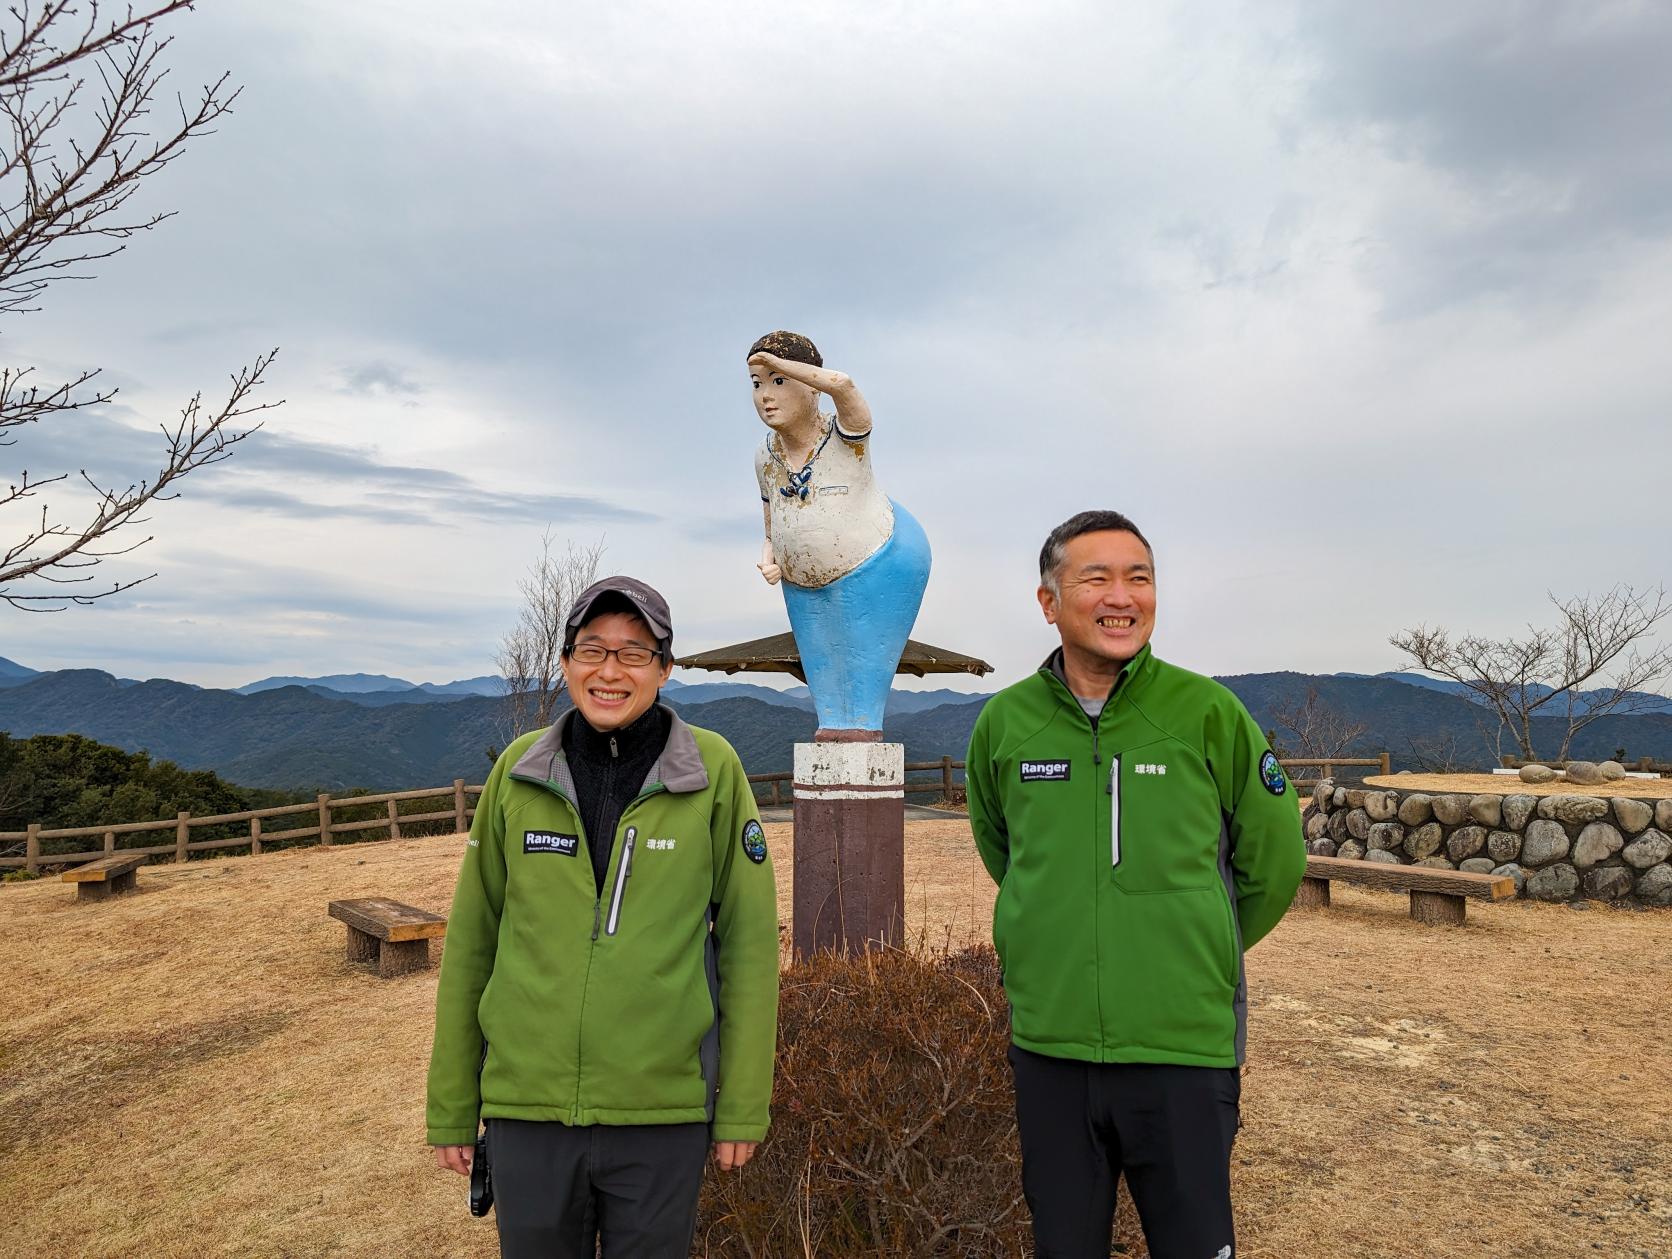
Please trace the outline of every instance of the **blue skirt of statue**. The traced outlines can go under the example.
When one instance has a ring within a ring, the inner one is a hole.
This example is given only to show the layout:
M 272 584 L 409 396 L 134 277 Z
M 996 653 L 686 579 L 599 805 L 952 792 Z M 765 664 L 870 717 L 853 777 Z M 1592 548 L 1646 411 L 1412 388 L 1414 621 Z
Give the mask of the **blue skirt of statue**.
M 888 697 L 901 655 L 919 611 L 932 563 L 929 542 L 919 522 L 892 499 L 894 519 L 891 539 L 854 569 L 820 588 L 799 587 L 785 579 L 782 585 L 788 615 L 820 728 L 881 730 Z

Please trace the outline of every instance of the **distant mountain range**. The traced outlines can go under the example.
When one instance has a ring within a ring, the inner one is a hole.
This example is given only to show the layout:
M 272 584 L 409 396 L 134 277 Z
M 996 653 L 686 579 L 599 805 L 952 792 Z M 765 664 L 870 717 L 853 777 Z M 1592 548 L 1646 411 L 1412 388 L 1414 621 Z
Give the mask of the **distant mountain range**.
M 493 678 L 425 686 L 373 675 L 264 680 L 231 692 L 160 679 L 136 682 L 93 670 L 37 672 L 0 657 L 0 729 L 20 738 L 43 733 L 80 733 L 130 751 L 144 750 L 190 769 L 211 768 L 230 781 L 249 786 L 338 790 L 356 786 L 390 790 L 439 785 L 459 776 L 479 782 L 488 769 L 487 751 L 503 741 L 498 694 L 470 693 Z M 1441 686 L 1414 683 L 1411 675 L 1314 675 L 1286 672 L 1220 678 L 1243 699 L 1265 730 L 1277 726 L 1276 713 L 1303 703 L 1310 689 L 1346 720 L 1366 726 L 1353 752 L 1391 752 L 1395 768 L 1414 768 L 1441 760 L 1477 769 L 1495 763 L 1499 750 L 1487 710 Z M 663 698 L 690 721 L 718 731 L 733 743 L 751 773 L 790 769 L 794 742 L 810 739 L 815 724 L 805 687 L 781 691 L 740 681 L 691 684 L 669 683 Z M 905 743 L 910 762 L 962 756 L 984 696 L 944 691 L 893 692 L 884 737 Z M 1600 719 L 1583 732 L 1572 754 L 1601 759 L 1624 747 L 1629 755 L 1672 759 L 1672 700 L 1664 712 Z M 1556 719 L 1540 719 L 1535 728 L 1540 750 L 1552 755 L 1561 738 Z
M 1331 676 L 1358 679 L 1373 677 L 1393 680 L 1462 697 L 1476 703 L 1486 703 L 1469 688 L 1458 682 L 1407 672 L 1385 672 L 1375 675 L 1352 673 L 1338 673 Z M 1646 692 L 1631 692 L 1630 698 L 1634 712 L 1672 712 L 1672 697 Z M 1592 705 L 1612 692 L 1597 690 L 1575 692 L 1575 711 L 1582 714 L 1590 711 Z M 1538 698 L 1552 693 L 1552 688 L 1536 684 L 1528 688 L 1530 694 Z

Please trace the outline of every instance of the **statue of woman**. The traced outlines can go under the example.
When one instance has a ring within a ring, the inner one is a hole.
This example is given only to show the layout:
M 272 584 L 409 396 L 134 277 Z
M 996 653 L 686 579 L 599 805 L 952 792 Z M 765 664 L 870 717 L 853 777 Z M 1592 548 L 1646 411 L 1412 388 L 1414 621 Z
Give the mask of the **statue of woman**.
M 827 369 L 812 342 L 799 334 L 777 330 L 754 342 L 747 359 L 756 411 L 771 431 L 756 452 L 755 465 L 766 534 L 758 567 L 767 583 L 782 583 L 786 607 L 823 738 L 839 731 L 880 733 L 891 683 L 920 606 L 931 563 L 929 543 L 916 518 L 882 493 L 874 478 L 870 447 L 873 419 L 864 397 L 847 374 Z M 821 394 L 834 401 L 835 416 L 820 414 Z

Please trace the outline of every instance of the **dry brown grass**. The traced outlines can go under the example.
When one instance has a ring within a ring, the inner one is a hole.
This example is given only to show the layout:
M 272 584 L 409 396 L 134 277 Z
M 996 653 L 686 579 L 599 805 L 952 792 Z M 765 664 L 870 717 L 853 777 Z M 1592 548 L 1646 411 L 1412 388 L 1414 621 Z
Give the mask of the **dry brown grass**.
M 343 961 L 342 926 L 324 915 L 327 899 L 377 894 L 445 913 L 462 840 L 446 837 L 146 868 L 139 893 L 105 904 L 76 904 L 70 886 L 48 881 L 0 888 L 0 945 L 10 966 L 0 1000 L 0 1230 L 7 1253 L 47 1256 L 493 1256 L 493 1227 L 466 1216 L 463 1179 L 435 1170 L 422 1136 L 422 1089 L 432 1013 L 434 972 L 385 983 Z M 1242 1256 L 1253 1259 L 1317 1256 L 1662 1256 L 1672 1253 L 1672 1125 L 1666 1100 L 1672 1057 L 1662 1028 L 1672 981 L 1672 916 L 1516 902 L 1473 907 L 1464 930 L 1420 926 L 1406 916 L 1404 898 L 1340 887 L 1328 912 L 1295 912 L 1251 954 L 1251 1042 L 1235 1171 Z M 984 937 L 993 893 L 961 822 L 909 824 L 907 916 L 929 943 Z M 789 826 L 768 827 L 788 913 Z M 1121 1235 L 1130 1256 L 1143 1253 L 1123 1196 Z
M 1544 784 L 1524 783 L 1516 776 L 1472 773 L 1446 774 L 1411 774 L 1367 777 L 1363 782 L 1374 787 L 1427 792 L 1487 794 L 1524 794 L 1538 796 L 1561 794 L 1579 794 L 1598 797 L 1624 796 L 1642 799 L 1672 798 L 1672 779 L 1629 778 L 1595 785 L 1569 784 L 1560 779 Z

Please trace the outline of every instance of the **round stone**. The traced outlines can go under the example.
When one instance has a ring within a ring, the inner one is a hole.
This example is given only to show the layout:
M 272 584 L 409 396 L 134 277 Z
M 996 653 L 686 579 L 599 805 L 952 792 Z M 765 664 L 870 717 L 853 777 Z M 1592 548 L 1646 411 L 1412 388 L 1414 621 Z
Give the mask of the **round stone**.
M 1331 779 L 1322 779 L 1315 785 L 1313 793 L 1313 800 L 1320 810 L 1327 812 L 1333 800 L 1334 786 Z
M 1578 893 L 1580 884 L 1578 874 L 1574 867 L 1565 863 L 1559 863 L 1538 871 L 1528 878 L 1526 888 L 1527 896 L 1546 901 L 1569 901 Z
M 1519 860 L 1525 865 L 1541 866 L 1565 857 L 1569 850 L 1569 838 L 1562 826 L 1554 821 L 1538 820 L 1528 825 Z
M 1541 784 L 1553 781 L 1556 776 L 1555 771 L 1549 767 L 1541 764 L 1529 764 L 1520 769 L 1518 776 L 1521 781 L 1531 784 Z
M 1521 866 L 1513 862 L 1509 862 L 1492 869 L 1491 873 L 1496 876 L 1505 877 L 1510 877 L 1514 880 L 1517 897 L 1525 895 L 1527 876 Z
M 1364 858 L 1366 854 L 1365 846 L 1357 841 L 1349 840 L 1338 847 L 1336 856 L 1342 859 L 1353 860 L 1359 860 Z
M 1494 829 L 1487 837 L 1487 853 L 1496 863 L 1501 864 L 1514 861 L 1519 857 L 1523 838 L 1514 832 Z
M 1491 828 L 1499 826 L 1502 821 L 1502 805 L 1503 797 L 1495 795 L 1479 794 L 1470 799 L 1467 806 L 1468 817 L 1478 824 Z
M 1307 851 L 1313 855 L 1328 857 L 1334 857 L 1337 853 L 1337 847 L 1334 842 L 1326 838 L 1318 838 L 1310 841 L 1307 845 Z
M 1315 840 L 1325 837 L 1330 819 L 1321 812 L 1312 811 L 1304 820 L 1304 829 L 1307 840 Z
M 1332 794 L 1333 807 L 1337 808 L 1341 808 L 1345 807 L 1346 801 L 1346 788 L 1336 787 Z
M 1361 807 L 1354 807 L 1347 812 L 1346 827 L 1348 833 L 1352 838 L 1362 840 L 1367 838 L 1371 824 L 1371 820 L 1367 812 Z
M 1607 780 L 1597 764 L 1585 761 L 1569 761 L 1565 768 L 1566 781 L 1579 785 L 1597 785 Z
M 1345 804 L 1349 809 L 1362 808 L 1366 792 L 1364 790 L 1350 788 L 1345 791 Z
M 1505 797 L 1502 804 L 1503 823 L 1508 829 L 1519 831 L 1523 829 L 1536 808 L 1537 797 L 1529 795 L 1519 794 Z
M 1665 832 L 1672 832 L 1672 798 L 1659 800 L 1655 806 L 1656 812 L 1656 827 Z
M 1434 855 L 1419 860 L 1413 863 L 1417 867 L 1451 870 L 1458 868 L 1449 860 L 1442 856 Z
M 1647 904 L 1662 906 L 1672 905 L 1672 865 L 1660 864 L 1650 868 L 1638 877 L 1635 888 L 1636 895 L 1639 900 Z
M 1458 795 L 1442 795 L 1432 799 L 1431 808 L 1435 819 L 1446 826 L 1455 826 L 1462 823 L 1467 814 L 1469 797 Z
M 1487 832 L 1482 826 L 1465 826 L 1457 829 L 1446 841 L 1446 850 L 1453 862 L 1461 862 L 1478 854 L 1486 846 Z
M 1623 832 L 1635 835 L 1648 827 L 1653 819 L 1653 810 L 1650 804 L 1643 801 L 1622 797 L 1614 797 L 1611 802 L 1615 818 Z
M 1372 848 L 1366 851 L 1363 860 L 1386 864 L 1402 864 L 1399 858 L 1393 853 L 1385 850 Z
M 1372 851 L 1390 851 L 1398 848 L 1402 845 L 1406 829 L 1398 822 L 1372 824 L 1367 839 L 1368 848 Z
M 1364 808 L 1372 821 L 1389 821 L 1396 817 L 1399 801 L 1398 794 L 1390 791 L 1366 793 Z
M 1495 863 L 1488 857 L 1472 857 L 1459 862 L 1459 869 L 1466 872 L 1488 874 L 1494 870 Z
M 1672 838 L 1657 829 L 1650 829 L 1624 848 L 1621 855 L 1628 864 L 1639 870 L 1646 870 L 1672 857 Z
M 1443 839 L 1443 829 L 1438 822 L 1429 822 L 1408 833 L 1403 844 L 1404 851 L 1412 858 L 1419 861 L 1435 854 L 1440 847 Z
M 1540 798 L 1536 811 L 1539 817 L 1580 826 L 1610 816 L 1611 811 L 1608 801 L 1595 797 L 1575 795 L 1555 795 Z
M 1344 809 L 1334 811 L 1329 815 L 1326 828 L 1327 835 L 1339 844 L 1346 841 L 1348 837 L 1346 826 L 1347 813 Z
M 1587 869 L 1600 863 L 1620 850 L 1623 844 L 1623 838 L 1617 828 L 1607 822 L 1595 822 L 1585 826 L 1573 848 L 1573 863 L 1580 869 Z
M 1626 778 L 1627 772 L 1623 765 L 1618 762 L 1610 760 L 1599 763 L 1598 768 L 1603 776 L 1604 780 L 1609 782 L 1620 781 Z
M 1618 900 L 1632 893 L 1634 881 L 1632 871 L 1619 866 L 1601 866 L 1588 871 L 1583 876 L 1582 883 L 1586 897 L 1601 900 Z
M 1404 797 L 1399 807 L 1397 816 L 1401 823 L 1411 826 L 1419 825 L 1428 821 L 1432 816 L 1432 796 L 1420 793 L 1414 793 Z

